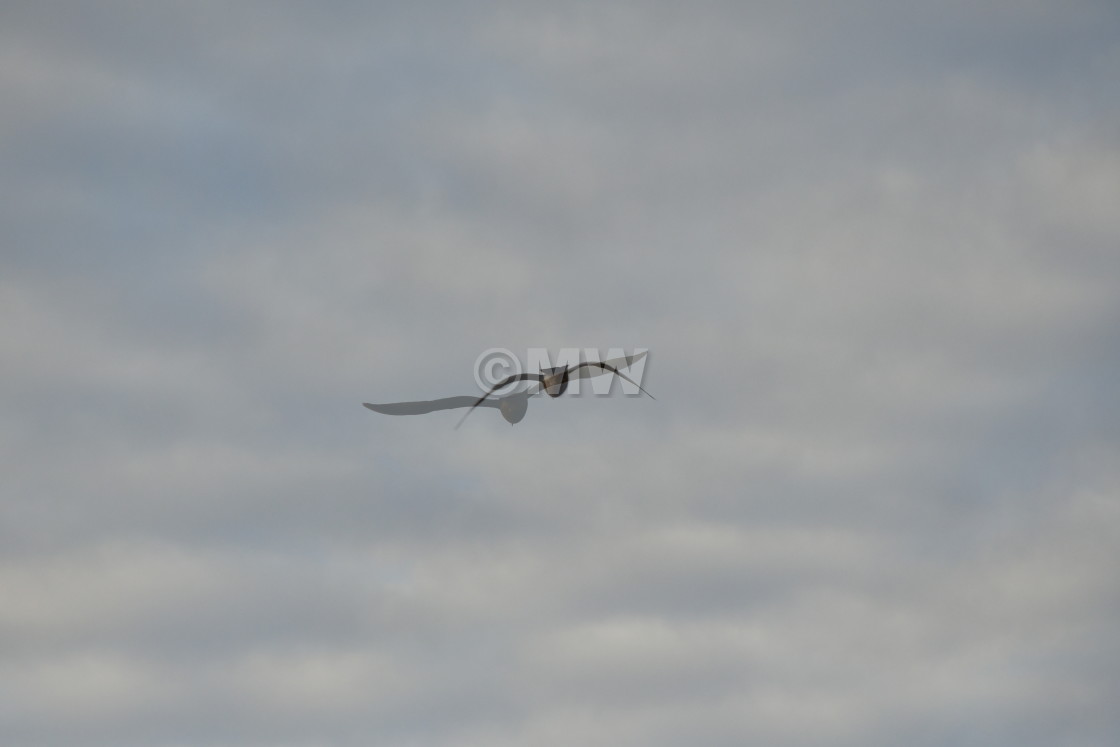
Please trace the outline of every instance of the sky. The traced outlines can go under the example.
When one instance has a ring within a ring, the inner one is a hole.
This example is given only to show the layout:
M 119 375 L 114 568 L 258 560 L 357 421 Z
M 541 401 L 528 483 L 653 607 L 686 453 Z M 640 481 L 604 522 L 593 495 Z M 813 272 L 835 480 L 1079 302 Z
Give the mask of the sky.
M 612 745 L 1113 745 L 1120 741 L 1120 395 L 1120 8 L 1112 1 L 805 2 L 47 3 L 8 0 L 0 8 L 0 738 L 11 746 Z M 475 359 L 492 348 L 648 348 L 642 383 L 654 396 L 536 398 L 516 427 L 481 409 L 456 432 L 457 411 L 401 418 L 372 414 L 360 404 L 475 394 Z

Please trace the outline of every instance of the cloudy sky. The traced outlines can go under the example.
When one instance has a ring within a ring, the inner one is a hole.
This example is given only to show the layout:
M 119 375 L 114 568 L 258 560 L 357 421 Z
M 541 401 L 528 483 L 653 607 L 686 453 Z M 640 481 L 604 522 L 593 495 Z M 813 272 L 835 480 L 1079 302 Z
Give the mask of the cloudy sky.
M 1120 395 L 1120 10 L 1113 0 L 855 3 L 281 3 L 4 2 L 0 14 L 0 738 L 7 745 L 861 745 L 1113 745 L 1120 739 Z M 455 431 L 456 412 L 400 419 L 370 414 L 359 403 L 473 394 L 475 358 L 485 349 L 649 347 L 644 383 L 655 396 L 536 400 L 515 428 L 487 409 Z

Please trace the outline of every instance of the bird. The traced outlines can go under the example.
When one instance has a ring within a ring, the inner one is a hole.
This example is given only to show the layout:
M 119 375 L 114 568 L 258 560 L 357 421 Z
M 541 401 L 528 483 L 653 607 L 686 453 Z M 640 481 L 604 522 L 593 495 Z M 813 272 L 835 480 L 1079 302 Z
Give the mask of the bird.
M 636 386 L 652 398 L 645 390 L 617 369 L 627 368 L 647 355 L 644 351 L 638 354 L 604 362 L 589 362 L 568 367 L 556 367 L 545 369 L 539 374 L 524 374 L 511 376 L 496 385 L 481 397 L 460 396 L 431 400 L 381 404 L 363 403 L 364 407 L 378 413 L 390 415 L 413 415 L 458 408 L 469 408 L 455 428 L 459 427 L 474 408 L 485 407 L 499 410 L 503 418 L 512 425 L 521 421 L 527 412 L 529 398 L 543 391 L 553 397 L 558 397 L 565 391 L 571 378 L 588 378 L 612 371 Z M 493 393 L 515 382 L 530 380 L 536 382 L 522 390 L 496 398 L 490 398 Z
M 486 403 L 493 392 L 520 381 L 536 381 L 545 393 L 554 398 L 561 396 L 566 390 L 573 371 L 578 372 L 576 377 L 583 378 L 582 372 L 587 370 L 588 376 L 595 375 L 590 373 L 591 367 L 597 367 L 615 374 L 638 387 L 641 392 L 654 399 L 652 395 L 609 362 L 588 361 L 571 367 L 556 367 L 544 369 L 539 374 L 525 373 L 512 375 L 494 385 L 488 392 L 474 402 L 456 425 L 457 430 L 475 408 Z

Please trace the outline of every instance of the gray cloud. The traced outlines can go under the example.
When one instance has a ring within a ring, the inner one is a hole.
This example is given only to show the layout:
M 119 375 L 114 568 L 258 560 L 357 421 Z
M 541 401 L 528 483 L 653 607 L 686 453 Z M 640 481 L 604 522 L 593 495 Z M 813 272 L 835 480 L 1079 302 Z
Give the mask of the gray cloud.
M 0 13 L 0 312 L 0 733 L 9 744 L 786 744 L 1110 744 L 1116 741 L 1118 580 L 1117 419 L 1120 151 L 1116 130 L 1120 17 L 1108 3 L 753 5 L 449 3 L 391 10 L 358 4 L 8 5 Z M 453 417 L 376 418 L 359 403 L 470 394 L 474 359 L 486 348 L 621 346 L 651 348 L 644 383 L 659 399 L 543 399 L 516 429 L 484 412 L 453 432 Z

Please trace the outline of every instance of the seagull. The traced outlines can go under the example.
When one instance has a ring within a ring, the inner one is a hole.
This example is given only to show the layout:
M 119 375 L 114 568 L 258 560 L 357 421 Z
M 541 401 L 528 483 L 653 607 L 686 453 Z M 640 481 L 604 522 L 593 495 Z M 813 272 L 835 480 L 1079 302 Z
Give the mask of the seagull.
M 592 367 L 597 367 L 615 374 L 638 387 L 641 392 L 654 399 L 650 393 L 620 371 L 610 362 L 589 361 L 570 367 L 555 367 L 542 370 L 539 374 L 525 373 L 512 375 L 494 385 L 488 392 L 474 402 L 456 425 L 455 429 L 459 428 L 475 407 L 485 404 L 492 393 L 513 383 L 521 381 L 536 381 L 544 392 L 554 398 L 561 396 L 566 390 L 573 372 L 577 372 L 575 377 L 582 378 L 584 370 L 588 372 L 588 376 L 595 375 L 590 372 Z
M 624 367 L 628 368 L 647 354 L 643 352 L 605 362 L 588 362 L 568 367 L 556 367 L 542 370 L 541 374 L 522 374 L 509 377 L 493 387 L 481 397 L 461 396 L 431 400 L 382 404 L 363 403 L 364 407 L 372 411 L 389 415 L 413 415 L 466 407 L 468 411 L 455 427 L 457 429 L 475 407 L 486 407 L 499 410 L 503 418 L 512 425 L 522 421 L 527 411 L 529 397 L 538 395 L 542 390 L 554 397 L 558 397 L 565 391 L 571 378 L 588 378 L 608 372 L 613 372 L 638 387 L 643 392 L 652 397 L 635 382 L 617 370 Z M 518 392 L 491 399 L 492 394 L 514 382 L 530 380 L 536 382 Z

